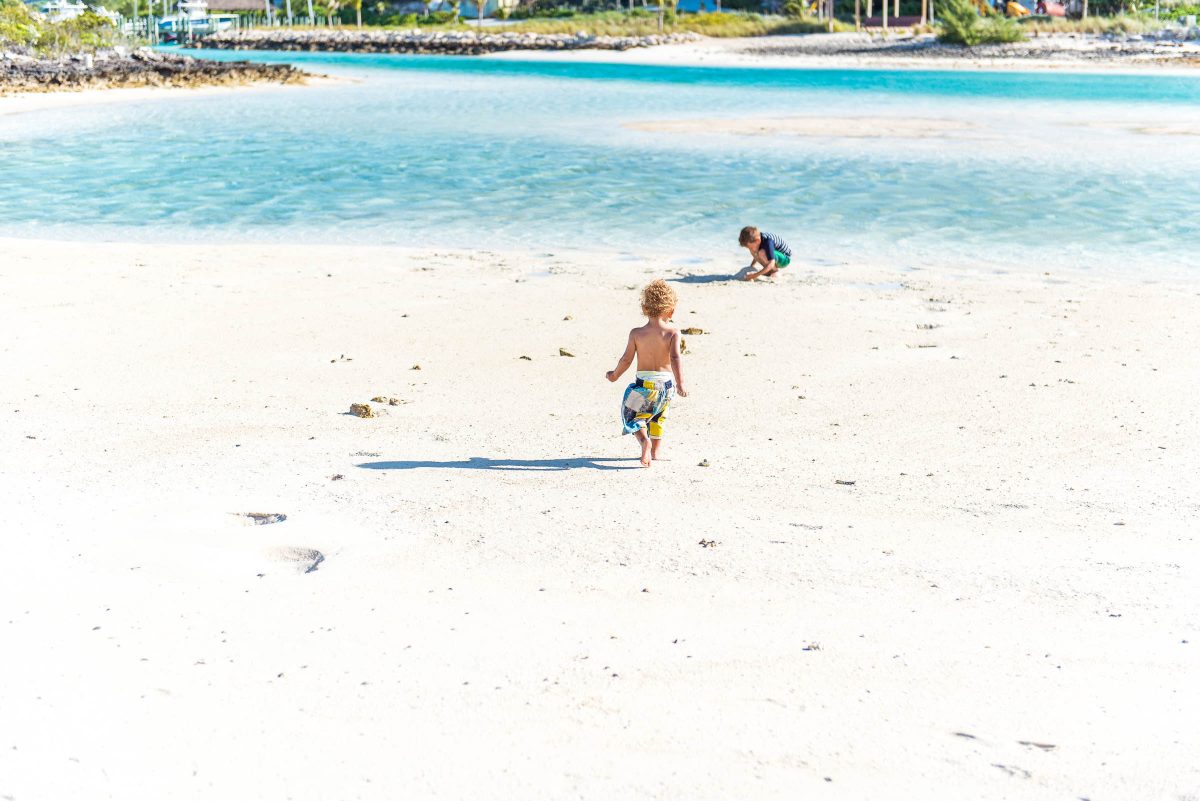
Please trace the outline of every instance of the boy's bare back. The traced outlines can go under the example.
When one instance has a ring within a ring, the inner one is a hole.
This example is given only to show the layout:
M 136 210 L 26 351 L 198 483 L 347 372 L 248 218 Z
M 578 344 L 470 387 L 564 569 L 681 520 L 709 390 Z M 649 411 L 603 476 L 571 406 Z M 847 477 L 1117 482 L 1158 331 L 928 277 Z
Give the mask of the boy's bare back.
M 671 372 L 679 354 L 680 333 L 674 326 L 661 323 L 658 319 L 652 319 L 644 325 L 632 330 L 629 337 L 630 345 L 636 350 L 637 371 Z

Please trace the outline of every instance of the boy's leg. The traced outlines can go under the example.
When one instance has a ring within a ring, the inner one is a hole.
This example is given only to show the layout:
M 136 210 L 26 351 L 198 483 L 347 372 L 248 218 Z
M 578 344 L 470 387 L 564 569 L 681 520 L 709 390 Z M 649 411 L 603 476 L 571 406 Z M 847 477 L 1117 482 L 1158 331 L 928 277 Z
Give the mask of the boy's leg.
M 651 460 L 661 460 L 664 458 L 663 453 L 664 448 L 663 443 L 663 439 L 659 438 L 651 438 Z
M 770 263 L 767 258 L 764 250 L 754 251 L 752 264 L 750 265 L 752 270 L 759 272 L 759 277 L 768 277 L 775 274 L 778 270 L 778 259 L 775 267 L 767 267 Z M 755 266 L 759 269 L 754 270 Z
M 651 445 L 651 459 L 656 460 L 663 458 L 661 454 L 663 445 L 664 425 L 666 420 L 667 406 L 665 406 L 655 415 L 651 419 L 647 427 Z
M 644 467 L 649 467 L 651 463 L 651 442 L 643 429 L 639 428 L 634 434 L 641 448 L 640 464 Z
M 764 276 L 772 276 L 778 273 L 779 269 L 787 267 L 790 263 L 790 258 L 781 252 L 776 251 L 775 266 L 771 268 L 763 273 Z

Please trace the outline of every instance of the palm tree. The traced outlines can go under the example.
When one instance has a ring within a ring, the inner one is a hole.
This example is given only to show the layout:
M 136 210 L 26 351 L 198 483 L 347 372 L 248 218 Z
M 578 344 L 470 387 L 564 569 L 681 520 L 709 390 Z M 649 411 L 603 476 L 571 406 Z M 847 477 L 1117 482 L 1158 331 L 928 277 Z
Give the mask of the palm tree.
M 424 15 L 427 19 L 430 16 L 431 8 L 438 0 L 422 0 L 424 8 Z
M 362 0 L 354 0 L 354 5 L 356 12 L 356 21 L 357 27 L 361 28 L 363 23 L 362 22 Z
M 658 29 L 660 33 L 664 32 L 665 26 L 665 9 L 668 4 L 673 12 L 677 5 L 678 0 L 659 0 L 658 5 L 659 14 L 658 17 Z
M 453 23 L 458 25 L 462 0 L 450 0 L 450 4 L 453 12 Z
M 477 24 L 478 28 L 482 29 L 482 24 L 486 2 L 486 0 L 475 0 L 477 8 Z

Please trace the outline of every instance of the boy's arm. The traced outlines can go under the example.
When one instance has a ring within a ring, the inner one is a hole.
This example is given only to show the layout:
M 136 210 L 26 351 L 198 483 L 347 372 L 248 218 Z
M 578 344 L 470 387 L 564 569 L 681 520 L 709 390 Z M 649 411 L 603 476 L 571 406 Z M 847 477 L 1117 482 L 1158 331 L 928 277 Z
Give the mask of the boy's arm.
M 636 346 L 632 331 L 631 330 L 628 340 L 626 348 L 619 360 L 615 369 L 606 373 L 606 378 L 611 382 L 617 381 L 624 372 L 629 368 L 633 361 L 636 351 Z
M 753 262 L 762 265 L 761 269 L 757 271 L 753 271 L 745 276 L 745 280 L 752 280 L 758 277 L 764 272 L 771 268 L 774 264 L 774 260 L 772 257 L 769 261 L 763 254 L 762 251 L 752 251 Z
M 672 371 L 674 375 L 677 394 L 686 398 L 688 394 L 684 385 L 681 350 L 682 337 L 677 330 L 672 338 L 670 359 Z

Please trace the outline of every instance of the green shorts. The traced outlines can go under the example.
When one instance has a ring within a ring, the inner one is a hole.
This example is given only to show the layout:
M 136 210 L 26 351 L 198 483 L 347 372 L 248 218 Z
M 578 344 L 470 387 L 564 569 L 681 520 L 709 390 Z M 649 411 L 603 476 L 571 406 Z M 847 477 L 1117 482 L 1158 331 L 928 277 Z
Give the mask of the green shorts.
M 790 263 L 790 256 L 778 251 L 777 250 L 775 260 L 777 268 L 786 268 Z

